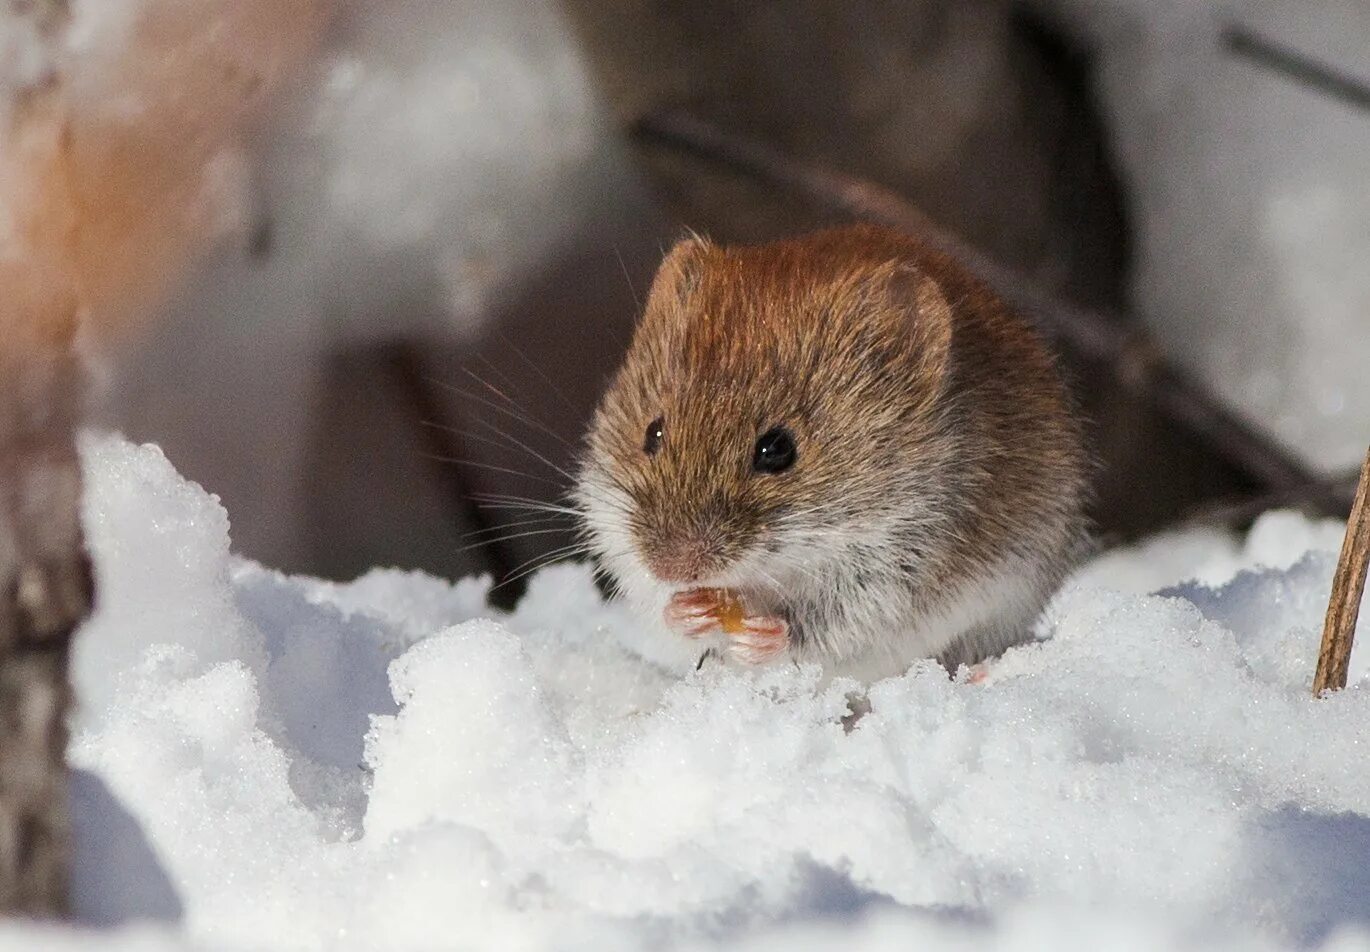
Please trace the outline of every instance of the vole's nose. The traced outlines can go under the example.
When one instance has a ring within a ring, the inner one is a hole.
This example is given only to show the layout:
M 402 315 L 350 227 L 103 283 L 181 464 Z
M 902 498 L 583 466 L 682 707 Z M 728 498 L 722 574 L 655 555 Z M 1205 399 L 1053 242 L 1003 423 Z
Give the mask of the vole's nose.
M 679 584 L 697 582 L 704 574 L 709 565 L 709 557 L 703 546 L 696 543 L 682 543 L 674 545 L 655 547 L 646 553 L 645 561 L 650 572 L 661 582 Z

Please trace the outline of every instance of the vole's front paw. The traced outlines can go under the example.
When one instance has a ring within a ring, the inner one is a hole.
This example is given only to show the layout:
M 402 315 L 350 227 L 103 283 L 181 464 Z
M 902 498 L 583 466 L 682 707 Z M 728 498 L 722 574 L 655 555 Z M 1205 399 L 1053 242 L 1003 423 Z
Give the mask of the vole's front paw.
M 721 607 L 717 589 L 693 589 L 674 593 L 663 612 L 667 625 L 689 637 L 696 638 L 704 637 L 722 630 Z
M 726 649 L 730 657 L 744 664 L 757 665 L 777 659 L 789 646 L 789 625 L 782 617 L 764 616 L 748 616 L 743 619 L 743 631 L 727 634 L 728 641 Z
M 769 615 L 747 615 L 737 597 L 718 589 L 701 588 L 677 592 L 667 604 L 664 614 L 667 624 L 688 637 L 699 638 L 721 634 L 728 640 L 724 648 L 731 658 L 744 664 L 762 664 L 780 655 L 789 645 L 789 625 L 783 618 Z

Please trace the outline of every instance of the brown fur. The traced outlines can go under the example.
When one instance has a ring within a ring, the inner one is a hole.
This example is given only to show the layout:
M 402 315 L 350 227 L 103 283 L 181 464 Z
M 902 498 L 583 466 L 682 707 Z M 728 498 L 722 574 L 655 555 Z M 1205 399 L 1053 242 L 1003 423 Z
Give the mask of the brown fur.
M 748 551 L 776 551 L 787 542 L 782 526 L 799 525 L 817 554 L 808 580 L 777 578 L 777 591 L 810 585 L 829 571 L 845 573 L 837 600 L 806 594 L 809 602 L 842 611 L 841 600 L 863 597 L 861 554 L 869 548 L 870 578 L 904 578 L 910 615 L 932 617 L 953 591 L 1009 556 L 1040 569 L 1043 587 L 1054 586 L 1081 538 L 1085 463 L 1080 434 L 1052 359 L 1035 333 L 959 263 L 912 237 L 864 224 L 756 246 L 721 249 L 697 238 L 678 243 L 660 268 L 627 360 L 604 399 L 591 431 L 587 464 L 630 502 L 627 523 L 642 562 L 703 579 L 717 576 Z M 795 434 L 799 458 L 790 471 L 769 475 L 752 472 L 752 450 L 759 434 L 779 424 Z M 798 637 L 822 653 L 824 612 L 813 610 Z M 658 416 L 665 422 L 661 449 L 653 456 L 643 451 L 645 429 Z M 824 566 L 823 532 L 847 541 L 831 570 Z M 972 645 L 954 658 L 984 654 Z

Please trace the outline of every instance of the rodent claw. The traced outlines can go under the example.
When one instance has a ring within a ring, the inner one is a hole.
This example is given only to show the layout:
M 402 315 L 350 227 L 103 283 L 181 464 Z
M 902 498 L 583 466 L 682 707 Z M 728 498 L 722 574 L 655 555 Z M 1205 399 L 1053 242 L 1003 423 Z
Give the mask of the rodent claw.
M 706 619 L 687 625 L 680 627 L 682 633 L 691 638 L 702 638 L 712 633 L 718 629 L 718 626 L 711 620 Z
M 782 618 L 775 616 L 749 616 L 743 619 L 744 629 L 749 633 L 761 639 L 788 641 L 788 623 Z
M 713 611 L 719 602 L 716 590 L 710 589 L 690 589 L 677 592 L 671 597 L 671 606 L 697 611 Z
M 667 624 L 690 637 L 702 637 L 718 627 L 718 623 L 714 613 L 715 602 L 707 596 L 692 590 L 674 594 L 664 610 L 664 617 Z
M 747 664 L 762 664 L 775 659 L 789 647 L 788 624 L 784 619 L 773 616 L 749 616 L 744 621 L 745 632 L 730 635 L 727 650 L 733 658 Z
M 688 637 L 699 638 L 722 633 L 727 640 L 726 649 L 730 657 L 747 664 L 761 664 L 774 659 L 789 647 L 789 625 L 783 618 L 769 615 L 744 616 L 741 621 L 742 631 L 726 632 L 718 616 L 718 598 L 715 591 L 695 589 L 674 593 L 663 612 L 666 623 Z

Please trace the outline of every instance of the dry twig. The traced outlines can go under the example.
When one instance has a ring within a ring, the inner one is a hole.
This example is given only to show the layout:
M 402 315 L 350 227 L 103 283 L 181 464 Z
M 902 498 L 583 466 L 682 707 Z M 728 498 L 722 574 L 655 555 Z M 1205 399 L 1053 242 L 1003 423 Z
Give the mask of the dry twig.
M 1370 452 L 1367 452 L 1333 582 L 1313 687 L 1314 694 L 1319 695 L 1328 690 L 1340 690 L 1346 686 L 1351 651 L 1370 560 Z

